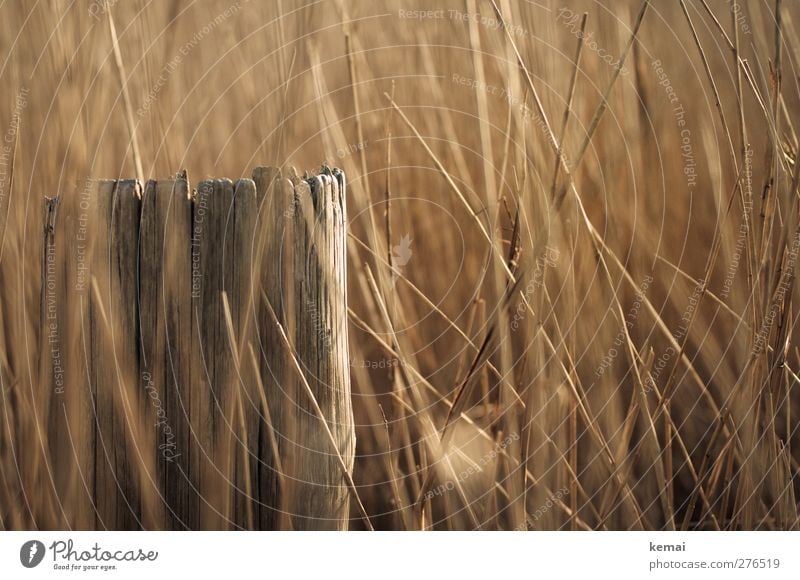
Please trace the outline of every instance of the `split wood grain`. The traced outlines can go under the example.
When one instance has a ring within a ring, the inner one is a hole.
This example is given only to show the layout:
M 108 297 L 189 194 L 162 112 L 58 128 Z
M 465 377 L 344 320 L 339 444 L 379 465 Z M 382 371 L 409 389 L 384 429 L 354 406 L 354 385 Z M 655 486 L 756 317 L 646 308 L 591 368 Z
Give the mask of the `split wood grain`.
M 305 377 L 334 437 L 335 450 L 308 397 L 298 396 L 295 414 L 298 440 L 295 444 L 295 473 L 294 526 L 298 529 L 348 529 L 350 492 L 335 452 L 340 454 L 348 471 L 352 473 L 355 450 L 355 439 L 350 392 L 350 374 L 347 338 L 345 185 L 343 174 L 326 171 L 307 180 L 295 180 L 295 211 L 294 216 L 295 238 L 294 279 L 296 338 L 295 348 Z
M 287 430 L 291 423 L 285 419 L 294 398 L 288 353 L 282 346 L 278 330 L 268 313 L 263 300 L 268 300 L 281 324 L 287 328 L 291 319 L 293 291 L 292 275 L 293 221 L 294 189 L 292 183 L 272 167 L 257 167 L 253 173 L 259 204 L 258 242 L 262 249 L 261 292 L 256 298 L 258 360 L 261 384 L 264 391 L 258 437 L 258 483 L 259 527 L 263 529 L 290 529 L 289 487 L 286 483 L 284 471 L 289 462 L 286 457 L 287 441 L 293 440 Z
M 202 399 L 202 394 L 191 388 L 191 261 L 192 207 L 187 179 L 180 176 L 174 179 L 147 182 L 142 200 L 139 254 L 140 345 L 141 371 L 139 375 L 140 390 L 145 396 L 145 413 L 149 418 L 148 425 L 155 431 L 157 475 L 163 505 L 156 517 L 160 526 L 169 529 L 198 529 L 201 498 L 198 494 L 198 476 L 193 464 L 193 433 L 189 426 L 196 398 Z
M 136 419 L 139 415 L 139 394 L 135 384 L 137 379 L 137 349 L 135 332 L 137 317 L 137 280 L 140 194 L 138 182 L 127 181 L 98 181 L 93 200 L 94 251 L 92 257 L 91 287 L 89 291 L 90 317 L 90 378 L 95 396 L 95 492 L 98 529 L 136 529 L 140 527 L 141 508 L 136 466 L 138 462 L 135 446 Z

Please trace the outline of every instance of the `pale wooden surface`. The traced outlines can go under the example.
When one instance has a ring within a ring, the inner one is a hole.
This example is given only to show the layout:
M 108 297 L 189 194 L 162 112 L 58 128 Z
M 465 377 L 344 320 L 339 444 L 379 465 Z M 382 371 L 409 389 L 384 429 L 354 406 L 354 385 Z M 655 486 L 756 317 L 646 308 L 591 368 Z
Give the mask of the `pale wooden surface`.
M 301 367 L 333 436 L 336 446 L 348 469 L 352 472 L 355 444 L 352 410 L 350 399 L 350 375 L 347 336 L 345 197 L 343 183 L 331 174 L 323 174 L 309 179 L 295 181 L 296 205 L 294 213 L 295 238 L 294 279 L 296 334 L 296 348 Z M 294 524 L 297 529 L 347 529 L 349 510 L 349 491 L 332 443 L 319 425 L 320 421 L 307 397 L 298 396 L 296 414 L 298 438 L 302 438 L 303 446 L 296 446 L 293 474 L 297 479 Z

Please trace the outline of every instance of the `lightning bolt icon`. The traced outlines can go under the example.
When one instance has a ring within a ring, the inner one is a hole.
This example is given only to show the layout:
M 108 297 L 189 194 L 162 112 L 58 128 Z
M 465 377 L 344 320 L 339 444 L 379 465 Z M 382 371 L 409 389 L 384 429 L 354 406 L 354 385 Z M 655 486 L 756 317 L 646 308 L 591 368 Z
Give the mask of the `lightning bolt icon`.
M 33 560 L 38 551 L 38 545 L 35 543 L 33 543 L 30 548 L 29 557 L 29 562 L 30 564 Z

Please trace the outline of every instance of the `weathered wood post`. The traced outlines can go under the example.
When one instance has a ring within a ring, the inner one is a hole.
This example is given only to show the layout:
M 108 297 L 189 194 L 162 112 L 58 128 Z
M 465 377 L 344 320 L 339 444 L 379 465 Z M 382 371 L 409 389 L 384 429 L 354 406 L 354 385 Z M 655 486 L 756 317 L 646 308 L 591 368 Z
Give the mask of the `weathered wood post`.
M 347 333 L 345 180 L 341 171 L 324 168 L 318 176 L 285 178 L 274 168 L 257 168 L 252 179 L 202 181 L 193 195 L 186 176 L 147 182 L 143 190 L 134 180 L 90 180 L 57 220 L 58 200 L 46 201 L 41 295 L 42 357 L 40 361 L 52 457 L 70 449 L 66 460 L 53 461 L 53 477 L 69 525 L 85 529 L 347 529 L 355 448 Z
M 304 395 L 304 388 L 298 388 L 296 415 L 298 440 L 295 444 L 294 475 L 297 479 L 293 504 L 295 529 L 348 529 L 350 492 L 338 453 L 351 474 L 355 450 L 355 439 L 351 395 L 347 323 L 346 270 L 346 210 L 344 173 L 323 168 L 321 174 L 305 180 L 295 179 L 294 234 L 295 238 L 294 279 L 296 338 L 296 348 L 301 368 L 333 436 L 333 443 L 309 397 Z
M 254 242 L 262 254 L 257 258 L 261 264 L 260 293 L 256 296 L 258 328 L 255 355 L 257 357 L 263 395 L 259 427 L 259 460 L 257 473 L 260 529 L 289 529 L 291 525 L 291 513 L 289 507 L 289 486 L 285 471 L 287 442 L 293 439 L 288 430 L 292 424 L 289 412 L 295 398 L 292 382 L 291 357 L 283 346 L 279 330 L 262 301 L 268 300 L 278 321 L 289 334 L 293 328 L 290 324 L 292 308 L 291 302 L 293 287 L 287 290 L 286 286 L 292 286 L 292 267 L 291 258 L 292 246 L 294 189 L 292 183 L 273 167 L 257 167 L 253 173 L 259 207 L 257 230 L 259 234 Z
M 88 375 L 86 362 L 90 356 L 89 290 L 91 282 L 94 224 L 92 199 L 97 196 L 98 182 L 87 179 L 77 194 L 61 201 L 63 214 L 57 220 L 65 230 L 66 287 L 60 296 L 64 323 L 59 332 L 59 339 L 63 341 L 62 355 L 67 367 L 63 403 L 54 411 L 65 415 L 64 428 L 57 436 L 61 437 L 60 450 L 67 453 L 71 459 L 68 488 L 65 503 L 74 509 L 73 519 L 75 527 L 82 530 L 96 529 L 95 456 L 96 437 L 94 403 L 95 391 Z
M 192 389 L 191 342 L 192 338 L 191 279 L 191 263 L 190 246 L 192 209 L 187 178 L 179 175 L 176 179 L 151 180 L 146 183 L 141 205 L 140 225 L 138 286 L 140 307 L 139 386 L 144 402 L 143 412 L 155 443 L 156 472 L 153 476 L 158 482 L 160 494 L 155 526 L 167 529 L 197 529 L 199 525 L 198 513 L 203 500 L 198 495 L 197 439 L 205 432 L 193 433 L 189 420 L 202 404 L 204 391 Z
M 132 180 L 108 181 L 97 181 L 93 199 L 95 244 L 93 253 L 91 283 L 89 290 L 89 378 L 94 390 L 94 413 L 96 420 L 95 451 L 95 504 L 97 512 L 97 527 L 101 529 L 135 529 L 141 525 L 141 504 L 135 459 L 137 455 L 132 435 L 137 430 L 133 417 L 140 417 L 138 390 L 135 386 L 138 370 L 136 335 L 137 313 L 137 274 L 140 202 L 139 184 Z
M 234 191 L 232 181 L 225 179 L 209 179 L 198 182 L 194 198 L 195 219 L 192 240 L 199 244 L 199 278 L 192 283 L 198 287 L 193 296 L 196 334 L 193 338 L 193 359 L 197 371 L 193 389 L 208 398 L 204 417 L 198 417 L 202 442 L 204 468 L 201 477 L 201 493 L 211 509 L 204 509 L 203 528 L 224 529 L 230 525 L 233 476 L 232 449 L 228 444 L 231 427 L 225 419 L 231 415 L 229 402 L 234 384 L 233 363 L 225 329 L 222 294 L 227 288 L 223 256 L 226 244 L 226 217 L 232 208 Z M 202 220 L 197 220 L 201 207 L 205 211 Z

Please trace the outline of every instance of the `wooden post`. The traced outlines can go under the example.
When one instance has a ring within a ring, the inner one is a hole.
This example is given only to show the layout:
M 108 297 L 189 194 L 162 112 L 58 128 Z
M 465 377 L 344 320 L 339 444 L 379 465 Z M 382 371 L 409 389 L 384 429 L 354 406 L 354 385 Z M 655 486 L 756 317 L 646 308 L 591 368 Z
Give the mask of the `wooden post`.
M 230 509 L 228 494 L 231 483 L 229 476 L 231 459 L 220 450 L 219 433 L 223 430 L 227 395 L 226 387 L 231 375 L 221 296 L 224 286 L 223 266 L 224 218 L 232 204 L 233 188 L 228 180 L 204 180 L 198 184 L 194 202 L 193 242 L 196 246 L 193 269 L 192 300 L 194 318 L 192 342 L 194 367 L 193 390 L 206 398 L 192 422 L 198 434 L 201 456 L 201 493 L 209 508 L 203 510 L 202 529 L 226 529 L 229 524 Z
M 141 510 L 137 466 L 141 461 L 134 449 L 136 442 L 132 435 L 137 431 L 135 418 L 139 417 L 139 396 L 136 388 L 138 365 L 136 337 L 137 309 L 137 280 L 140 195 L 138 182 L 133 181 L 99 181 L 93 199 L 95 236 L 90 293 L 90 378 L 95 394 L 96 440 L 95 449 L 95 491 L 98 529 L 139 529 Z
M 258 457 L 260 401 L 253 365 L 249 361 L 248 350 L 256 340 L 257 315 L 255 309 L 259 286 L 261 265 L 256 248 L 256 232 L 255 228 L 258 208 L 255 183 L 249 179 L 240 179 L 234 184 L 232 206 L 224 216 L 218 216 L 225 222 L 225 290 L 230 318 L 230 331 L 228 337 L 228 347 L 233 363 L 234 375 L 231 384 L 232 414 L 238 419 L 226 427 L 232 432 L 233 448 L 234 484 L 231 490 L 233 494 L 233 523 L 236 528 L 253 529 L 258 525 Z
M 203 393 L 204 402 L 193 422 L 206 457 L 197 459 L 204 465 L 201 490 L 210 507 L 201 523 L 204 528 L 251 528 L 257 526 L 258 429 L 260 400 L 255 372 L 247 354 L 255 341 L 257 322 L 255 307 L 261 268 L 256 258 L 255 229 L 258 208 L 254 181 L 247 179 L 238 180 L 235 185 L 227 179 L 201 181 L 195 194 L 192 245 L 193 274 L 192 293 L 196 327 L 193 333 L 193 357 L 197 374 L 193 390 Z
M 197 493 L 197 474 L 192 461 L 195 451 L 189 420 L 203 392 L 191 390 L 191 259 L 192 209 L 187 178 L 181 176 L 175 179 L 148 182 L 142 199 L 139 265 L 139 289 L 141 336 L 140 355 L 142 361 L 139 382 L 144 401 L 144 413 L 149 419 L 146 424 L 155 431 L 157 475 L 164 505 L 157 516 L 157 526 L 169 529 L 199 529 L 200 498 Z
M 345 183 L 343 173 L 326 169 L 312 178 L 282 178 L 276 168 L 257 168 L 251 180 L 206 180 L 191 197 L 187 177 L 147 182 L 143 192 L 136 181 L 91 181 L 67 203 L 50 199 L 45 205 L 41 306 L 42 350 L 39 364 L 55 495 L 49 511 L 58 516 L 43 525 L 115 529 L 347 529 L 355 446 L 347 339 Z
M 66 196 L 59 202 L 61 215 L 55 223 L 61 222 L 65 230 L 66 285 L 62 305 L 65 324 L 61 327 L 62 355 L 66 363 L 66 371 L 63 402 L 60 410 L 63 414 L 65 431 L 58 433 L 67 439 L 58 443 L 60 447 L 70 458 L 67 490 L 63 503 L 77 530 L 92 530 L 97 528 L 95 492 L 95 400 L 94 385 L 90 379 L 88 366 L 91 344 L 89 308 L 94 225 L 93 202 L 99 187 L 98 182 L 87 179 L 75 196 Z
M 290 423 L 284 416 L 291 408 L 289 402 L 294 400 L 291 381 L 292 375 L 289 356 L 281 341 L 280 334 L 262 301 L 265 296 L 272 307 L 279 322 L 287 329 L 291 317 L 292 277 L 292 236 L 294 190 L 291 181 L 281 177 L 279 170 L 272 167 L 255 168 L 253 175 L 259 202 L 259 222 L 258 227 L 262 269 L 260 281 L 263 295 L 256 296 L 258 322 L 256 355 L 264 394 L 259 425 L 259 457 L 258 474 L 259 528 L 266 530 L 290 528 L 289 485 L 282 485 L 281 470 L 285 471 L 287 428 Z
M 39 371 L 41 387 L 39 395 L 44 403 L 41 408 L 47 408 L 47 431 L 48 453 L 52 474 L 53 492 L 57 505 L 51 505 L 53 521 L 47 522 L 47 528 L 54 529 L 69 527 L 70 519 L 68 500 L 70 474 L 74 460 L 62 446 L 68 435 L 68 423 L 65 403 L 66 365 L 63 336 L 65 321 L 66 306 L 64 302 L 66 294 L 66 263 L 64 251 L 66 234 L 58 221 L 60 198 L 45 199 L 43 252 L 40 306 L 40 345 L 41 353 Z
M 306 180 L 295 180 L 296 205 L 294 215 L 295 239 L 295 291 L 296 349 L 304 375 L 325 418 L 347 469 L 352 472 L 355 448 L 355 439 L 350 389 L 347 323 L 346 274 L 346 215 L 344 174 L 323 168 L 322 174 Z M 347 529 L 349 517 L 349 491 L 336 452 L 311 403 L 298 387 L 297 407 L 294 411 L 298 438 L 294 446 L 294 472 L 296 491 L 293 502 L 296 529 Z

